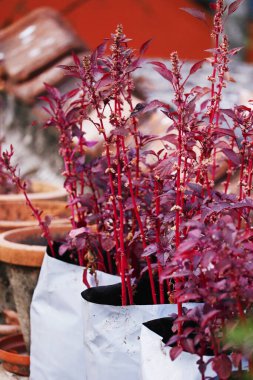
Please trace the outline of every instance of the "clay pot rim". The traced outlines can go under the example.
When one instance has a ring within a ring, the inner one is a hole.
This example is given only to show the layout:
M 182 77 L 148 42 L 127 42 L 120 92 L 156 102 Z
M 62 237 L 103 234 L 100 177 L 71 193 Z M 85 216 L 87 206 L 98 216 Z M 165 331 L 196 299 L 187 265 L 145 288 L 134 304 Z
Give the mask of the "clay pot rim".
M 29 366 L 30 364 L 30 357 L 29 355 L 21 354 L 10 352 L 4 349 L 6 343 L 10 342 L 14 340 L 19 341 L 20 341 L 21 344 L 23 340 L 23 338 L 22 334 L 14 334 L 16 335 L 11 335 L 6 337 L 0 338 L 0 358 L 3 362 L 7 362 L 9 363 L 22 365 Z
M 49 191 L 43 191 L 31 193 L 28 194 L 30 199 L 33 200 L 43 201 L 44 200 L 57 200 L 66 198 L 67 194 L 65 189 L 60 186 L 54 185 L 51 184 L 46 182 L 40 181 L 33 181 L 33 183 L 39 186 L 46 186 L 48 185 L 50 189 Z M 24 202 L 25 200 L 24 195 L 22 194 L 1 194 L 0 197 L 0 202 L 14 202 L 12 201 Z
M 11 241 L 11 237 L 20 234 L 25 237 L 35 233 L 41 233 L 40 227 L 36 226 L 32 227 L 20 228 L 4 232 L 0 234 L 0 262 L 17 265 L 23 266 L 34 267 L 41 267 L 44 256 L 46 250 L 46 246 L 31 245 L 18 243 Z M 71 224 L 53 224 L 51 230 L 53 232 L 59 232 L 61 231 L 66 232 L 71 230 Z
M 6 232 L 10 230 L 15 230 L 21 228 L 36 227 L 38 226 L 38 222 L 36 221 L 8 221 L 0 220 L 0 232 L 2 227 L 5 231 Z M 56 224 L 56 225 L 61 224 L 66 225 L 64 224 L 69 224 L 69 219 L 67 218 L 56 218 L 52 220 L 51 224 L 52 226 Z
M 6 231 L 14 229 L 23 228 L 34 226 L 38 226 L 37 220 L 33 217 L 32 219 L 18 220 L 11 220 L 0 219 L 0 233 L 6 232 Z M 63 211 L 65 208 L 67 213 L 68 205 L 66 201 L 60 200 L 56 200 L 52 202 L 52 200 L 40 200 L 42 199 L 33 201 L 34 206 L 38 207 L 39 209 L 43 210 L 49 206 L 53 208 L 56 207 L 62 208 Z M 28 208 L 24 200 L 20 201 L 13 200 L 9 200 L 6 202 L 4 202 L 4 207 L 15 207 L 19 206 Z M 69 223 L 69 217 L 60 217 L 56 215 L 52 217 L 52 225 L 57 224 L 65 224 Z M 48 215 L 51 216 L 50 212 L 44 212 L 44 215 Z M 1 199 L 0 202 L 1 204 Z

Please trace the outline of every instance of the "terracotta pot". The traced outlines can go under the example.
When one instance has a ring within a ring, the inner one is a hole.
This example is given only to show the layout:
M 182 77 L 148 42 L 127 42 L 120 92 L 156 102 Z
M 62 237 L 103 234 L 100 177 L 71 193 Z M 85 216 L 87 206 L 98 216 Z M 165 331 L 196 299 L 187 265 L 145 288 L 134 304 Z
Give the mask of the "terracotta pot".
M 41 238 L 41 231 L 39 227 L 28 227 L 5 232 L 0 235 L 0 261 L 6 264 L 6 270 L 11 287 L 12 287 L 15 306 L 19 316 L 21 328 L 28 351 L 30 346 L 30 306 L 34 289 L 37 283 L 41 265 L 42 263 L 45 252 L 46 244 L 45 240 Z M 51 228 L 52 235 L 54 239 L 64 235 L 71 228 L 70 225 L 65 225 L 53 225 Z
M 6 272 L 6 268 L 4 264 L 0 263 L 0 300 L 1 310 L 10 309 L 14 310 L 15 309 L 15 305 L 13 297 L 13 295 L 9 279 Z
M 12 231 L 7 231 L 1 234 L 0 235 L 0 261 L 3 262 L 16 265 L 36 268 L 40 268 L 45 252 L 46 240 L 41 238 L 41 231 L 38 226 L 17 229 Z M 53 225 L 51 228 L 52 235 L 54 239 L 65 234 L 65 233 L 71 229 L 70 224 L 66 225 Z
M 37 221 L 32 214 L 30 208 L 23 202 L 7 200 L 1 204 L 0 213 L 0 232 L 8 231 L 8 230 L 38 225 Z M 43 211 L 44 216 L 49 215 L 52 219 L 52 223 L 69 223 L 68 218 L 70 214 L 65 202 L 61 201 L 33 201 L 33 205 L 37 208 Z
M 37 225 L 37 223 L 32 215 L 30 210 L 26 205 L 23 194 L 8 194 L 6 195 L 0 194 L 0 232 L 1 232 L 15 228 L 27 227 L 31 225 Z M 58 222 L 60 218 L 64 218 L 61 222 L 67 222 L 66 217 L 68 213 L 67 209 L 65 209 L 65 203 L 57 200 L 63 200 L 66 196 L 66 192 L 60 187 L 43 182 L 35 181 L 32 184 L 32 192 L 29 196 L 32 200 L 35 206 L 44 211 L 44 215 L 48 215 L 57 217 L 56 222 Z M 13 308 L 14 305 L 9 285 L 8 277 L 5 272 L 5 267 L 0 266 L 0 303 L 3 308 Z
M 8 371 L 15 374 L 23 376 L 29 376 L 30 357 L 26 353 L 26 349 L 24 341 L 22 335 L 18 334 L 19 335 L 14 335 L 6 337 L 0 339 L 0 359 L 3 363 L 3 368 Z
M 36 221 L 32 215 L 31 211 L 26 205 L 23 194 L 0 194 L 0 232 L 15 228 L 27 227 L 31 225 L 37 225 Z M 44 211 L 44 215 L 48 215 L 59 218 L 66 218 L 68 215 L 68 211 L 64 202 L 62 202 L 66 197 L 65 189 L 45 183 L 36 181 L 32 183 L 32 193 L 29 194 L 29 197 L 33 202 L 35 206 Z
M 63 200 L 65 199 L 67 194 L 63 187 L 61 187 L 47 183 L 48 182 L 37 181 L 33 181 L 31 187 L 31 193 L 29 193 L 29 198 L 32 200 Z M 24 198 L 23 194 L 0 194 L 0 205 L 4 202 L 13 201 L 22 201 L 25 199 Z

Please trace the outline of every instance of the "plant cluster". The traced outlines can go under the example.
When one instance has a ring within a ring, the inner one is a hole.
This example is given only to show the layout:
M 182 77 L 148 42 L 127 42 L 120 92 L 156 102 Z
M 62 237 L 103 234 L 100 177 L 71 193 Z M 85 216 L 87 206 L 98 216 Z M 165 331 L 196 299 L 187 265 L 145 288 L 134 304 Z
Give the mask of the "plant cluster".
M 7 194 L 16 194 L 20 192 L 22 193 L 23 191 L 21 187 L 17 186 L 17 185 L 13 179 L 8 167 L 6 164 L 5 160 L 1 159 L 5 156 L 5 152 L 3 150 L 3 145 L 5 141 L 5 139 L 0 137 L 0 158 L 1 156 L 0 163 L 0 194 L 6 195 Z M 32 189 L 30 181 L 27 180 L 27 181 L 23 183 L 27 191 L 31 192 Z M 20 184 L 24 181 L 22 181 L 20 173 L 19 172 L 15 179 L 19 178 Z M 9 152 L 10 156 L 10 159 L 14 153 L 13 148 L 12 146 Z M 17 172 L 16 169 L 15 172 Z
M 149 41 L 141 47 L 139 58 L 129 46 L 129 40 L 124 34 L 120 24 L 112 36 L 96 49 L 92 55 L 84 57 L 82 61 L 74 55 L 74 65 L 62 67 L 68 75 L 77 78 L 77 88 L 63 95 L 57 89 L 47 85 L 48 95 L 42 98 L 48 105 L 46 111 L 51 115 L 46 127 L 56 127 L 59 132 L 59 151 L 64 163 L 65 187 L 69 196 L 72 230 L 58 251 L 63 258 L 70 251 L 73 261 L 87 267 L 84 273 L 84 282 L 88 285 L 86 278 L 87 269 L 94 273 L 98 269 L 120 275 L 122 282 L 122 305 L 133 304 L 133 294 L 136 283 L 144 273 L 148 273 L 153 303 L 177 302 L 178 314 L 174 324 L 175 335 L 169 343 L 178 343 L 171 351 L 171 359 L 175 359 L 183 350 L 199 355 L 199 369 L 204 380 L 206 364 L 202 358 L 208 349 L 214 355 L 210 360 L 220 379 L 227 380 L 231 374 L 232 364 L 241 371 L 242 353 L 238 350 L 228 356 L 229 347 L 225 339 L 227 322 L 242 323 L 252 314 L 253 280 L 252 276 L 253 250 L 252 231 L 251 226 L 253 202 L 251 198 L 253 167 L 252 150 L 253 114 L 250 106 L 236 106 L 232 109 L 222 109 L 221 104 L 223 90 L 231 79 L 229 72 L 229 62 L 239 49 L 229 49 L 228 40 L 223 30 L 224 20 L 237 9 L 242 1 L 236 0 L 228 7 L 223 0 L 217 0 L 212 34 L 215 44 L 210 57 L 194 64 L 185 78 L 182 74 L 182 64 L 176 52 L 171 53 L 171 68 L 161 62 L 151 62 L 154 68 L 173 88 L 174 97 L 166 103 L 156 100 L 133 107 L 132 96 L 134 85 L 132 74 L 141 64 L 141 57 L 147 48 Z M 141 132 L 139 120 L 142 115 L 158 109 L 168 118 L 168 127 L 162 136 L 146 135 Z M 104 149 L 100 157 L 90 160 L 86 150 L 97 143 L 86 139 L 87 128 L 95 128 L 103 139 Z M 211 64 L 211 72 L 208 78 L 210 86 L 202 87 L 197 85 L 186 91 L 188 80 L 205 64 Z M 223 191 L 218 191 L 215 186 L 220 174 L 220 163 L 227 166 Z M 0 162 L 10 170 L 15 183 L 16 173 L 10 162 L 12 153 L 4 152 Z M 181 303 L 202 301 L 205 305 L 186 312 Z M 230 193 L 231 179 L 239 172 L 239 193 Z M 164 149 L 144 149 L 147 144 L 158 139 L 163 143 Z M 197 18 L 204 18 L 202 12 L 186 9 Z M 189 321 L 194 322 L 193 328 L 185 327 Z M 52 255 L 57 255 L 52 245 Z M 48 229 L 46 235 L 51 243 Z
M 215 47 L 209 60 L 214 70 L 208 79 L 211 83 L 208 100 L 203 102 L 191 112 L 190 120 L 186 118 L 184 113 L 187 108 L 187 94 L 183 94 L 175 87 L 177 98 L 185 101 L 179 113 L 181 118 L 177 128 L 182 131 L 182 140 L 188 141 L 193 137 L 193 151 L 198 154 L 191 161 L 184 144 L 181 155 L 181 164 L 179 172 L 183 175 L 186 162 L 193 168 L 193 175 L 189 182 L 184 183 L 184 196 L 187 200 L 180 204 L 179 229 L 179 239 L 175 241 L 175 250 L 163 273 L 164 278 L 174 282 L 174 296 L 178 304 L 178 314 L 174 322 L 174 331 L 178 333 L 171 338 L 168 344 L 177 344 L 170 352 L 172 361 L 184 350 L 199 356 L 198 364 L 202 379 L 206 379 L 205 372 L 209 363 L 220 379 L 230 379 L 233 367 L 238 370 L 238 378 L 243 378 L 242 363 L 242 350 L 231 343 L 227 343 L 226 338 L 228 327 L 235 329 L 238 324 L 244 326 L 252 315 L 253 288 L 252 275 L 252 211 L 253 202 L 251 198 L 252 184 L 252 118 L 252 110 L 250 106 L 236 106 L 232 109 L 222 109 L 220 103 L 223 89 L 229 80 L 228 65 L 231 58 L 238 50 L 229 50 L 227 38 L 223 31 L 223 19 L 235 11 L 242 1 L 235 1 L 228 8 L 223 1 L 217 0 L 213 34 L 215 41 Z M 224 183 L 224 191 L 216 191 L 214 184 L 217 167 L 217 159 L 219 154 L 226 157 L 227 163 L 226 177 Z M 239 173 L 238 193 L 230 194 L 229 190 L 232 176 L 237 169 Z M 198 306 L 188 311 L 182 310 L 182 302 L 203 302 L 203 306 Z M 248 354 L 249 370 L 252 375 L 252 355 Z M 204 361 L 203 357 L 211 350 L 212 356 L 208 361 Z M 191 121 L 193 121 L 193 128 L 188 132 Z M 191 216 L 187 217 L 187 211 L 191 209 Z M 172 65 L 172 72 L 175 76 L 175 70 Z M 173 87 L 176 81 L 171 80 Z M 195 67 L 202 64 L 198 62 Z M 196 102 L 193 97 L 194 107 Z
M 0 194 L 6 194 L 18 192 L 12 181 L 3 163 L 0 162 Z M 0 139 L 0 154 L 2 154 L 2 149 L 3 139 Z

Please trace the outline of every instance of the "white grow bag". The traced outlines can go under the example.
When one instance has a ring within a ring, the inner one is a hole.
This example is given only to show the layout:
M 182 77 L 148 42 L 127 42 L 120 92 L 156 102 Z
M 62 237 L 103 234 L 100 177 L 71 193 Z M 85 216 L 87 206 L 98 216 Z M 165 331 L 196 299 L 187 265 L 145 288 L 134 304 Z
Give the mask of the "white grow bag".
M 185 352 L 182 352 L 173 362 L 170 358 L 170 353 L 171 347 L 165 345 L 162 340 L 163 338 L 159 335 L 143 325 L 141 331 L 141 336 L 140 340 L 141 348 L 141 380 L 187 380 L 185 379 L 193 380 L 201 380 L 201 375 L 198 369 L 198 365 L 195 363 L 199 360 L 199 356 Z M 210 364 L 209 364 L 204 375 L 213 377 L 217 375 L 212 369 Z M 206 361 L 210 359 L 210 356 L 204 356 L 202 360 Z
M 86 380 L 86 364 L 84 360 L 83 329 L 82 302 L 80 293 L 87 288 L 83 283 L 83 268 L 79 266 L 62 262 L 45 254 L 37 286 L 34 292 L 31 307 L 31 351 L 30 380 Z M 97 271 L 97 278 L 100 285 L 105 285 L 114 284 L 120 281 L 120 278 L 116 276 Z M 93 287 L 95 285 L 93 276 L 88 274 L 88 281 Z
M 86 375 L 88 380 L 140 380 L 140 336 L 142 323 L 154 319 L 167 316 L 177 311 L 177 304 L 159 305 L 147 305 L 121 306 L 102 305 L 89 302 L 83 299 L 84 317 L 84 328 L 85 360 L 87 367 Z M 193 307 L 193 304 L 185 304 L 186 307 Z

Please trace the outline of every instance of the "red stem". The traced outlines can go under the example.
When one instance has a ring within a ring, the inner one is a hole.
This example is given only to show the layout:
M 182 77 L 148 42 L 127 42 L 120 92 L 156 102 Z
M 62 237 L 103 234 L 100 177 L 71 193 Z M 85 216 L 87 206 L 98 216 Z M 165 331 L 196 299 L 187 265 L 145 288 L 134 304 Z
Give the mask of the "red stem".
M 11 166 L 10 160 L 13 155 L 13 148 L 11 145 L 11 149 L 10 153 L 5 153 L 8 157 L 7 161 L 1 157 L 0 158 L 1 161 L 5 168 L 6 168 L 13 183 L 18 187 L 25 197 L 26 203 L 31 210 L 33 215 L 37 220 L 50 249 L 53 257 L 57 257 L 53 247 L 53 240 L 51 237 L 51 235 L 47 224 L 42 220 L 41 216 L 42 212 L 33 206 L 33 205 L 27 193 L 26 188 L 26 184 L 21 182 L 21 180 L 16 174 L 16 167 Z
M 122 143 L 123 153 L 124 163 L 126 168 L 126 172 L 129 184 L 129 188 L 132 201 L 135 215 L 140 229 L 140 233 L 142 240 L 142 244 L 144 250 L 147 246 L 143 224 L 140 215 L 136 201 L 136 198 L 133 190 L 133 186 L 132 182 L 131 173 L 129 168 L 128 161 L 124 140 L 123 137 L 121 141 Z M 154 304 L 158 304 L 157 303 L 154 280 L 153 275 L 151 262 L 150 257 L 146 257 L 146 259 L 148 270 L 153 302 Z
M 241 159 L 240 177 L 239 184 L 240 182 L 239 191 L 239 200 L 240 202 L 243 198 L 243 181 L 244 177 L 245 155 L 245 144 L 243 144 Z M 241 219 L 242 213 L 240 209 L 238 212 L 238 229 L 240 229 L 241 228 L 242 218 Z
M 156 213 L 156 236 L 157 252 L 159 256 L 161 254 L 160 245 L 161 244 L 160 239 L 160 233 L 161 235 L 160 226 L 160 222 L 159 217 L 160 211 L 159 184 L 157 179 L 155 178 L 154 182 L 155 188 L 155 193 Z M 157 259 L 158 263 L 158 271 L 159 287 L 160 303 L 164 305 L 165 299 L 163 283 L 161 280 L 162 270 L 162 265 L 159 259 Z
M 103 137 L 105 145 L 108 170 L 109 180 L 111 195 L 110 199 L 112 203 L 113 211 L 113 230 L 116 249 L 116 260 L 117 270 L 120 274 L 120 263 L 121 259 L 119 256 L 119 239 L 117 229 L 118 222 L 117 205 L 116 207 L 115 193 L 113 181 L 113 170 L 111 162 L 110 148 L 110 144 L 107 137 L 104 126 L 103 120 L 99 110 L 99 105 L 96 93 L 91 81 L 89 88 L 92 99 L 94 103 L 95 107 L 100 126 L 98 129 L 99 133 L 101 133 Z
M 119 207 L 120 219 L 119 230 L 120 238 L 120 242 L 121 268 L 121 272 L 122 292 L 122 306 L 125 306 L 127 304 L 126 285 L 126 261 L 124 243 L 124 213 L 122 199 L 122 186 L 121 175 L 120 154 L 120 138 L 121 137 L 117 136 L 116 146 L 117 158 L 117 165 L 118 193 L 117 198 Z

